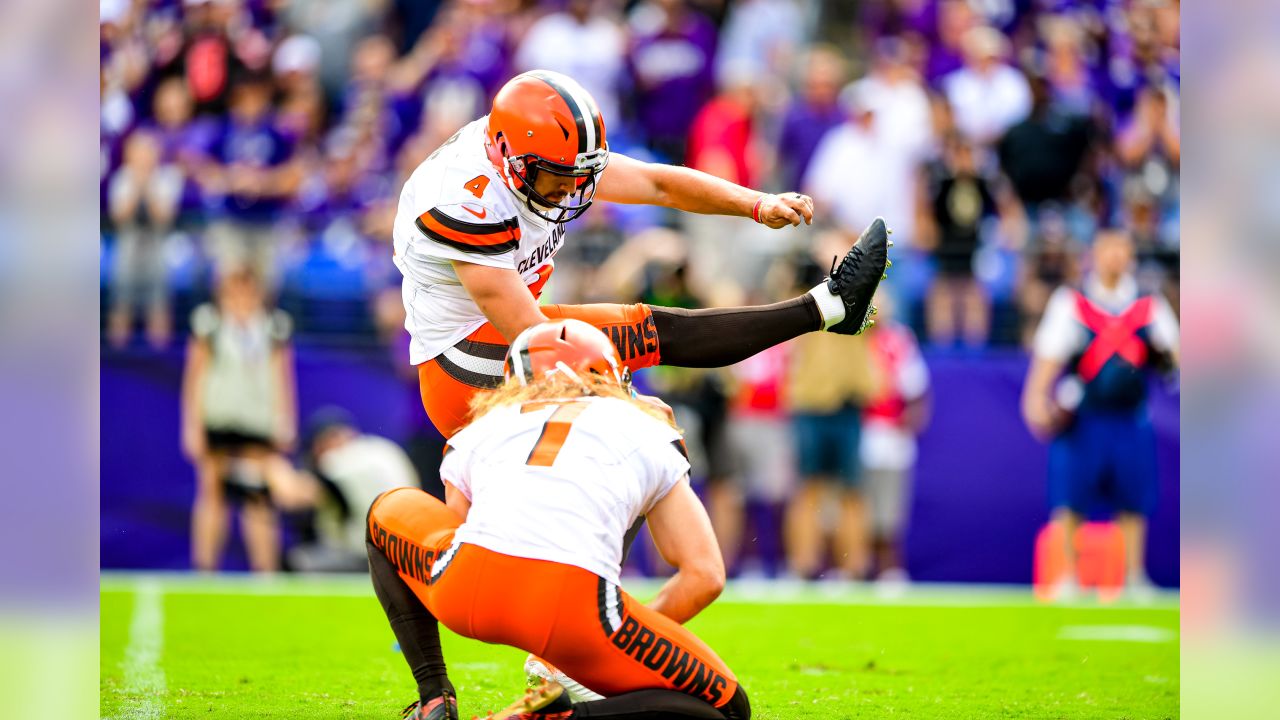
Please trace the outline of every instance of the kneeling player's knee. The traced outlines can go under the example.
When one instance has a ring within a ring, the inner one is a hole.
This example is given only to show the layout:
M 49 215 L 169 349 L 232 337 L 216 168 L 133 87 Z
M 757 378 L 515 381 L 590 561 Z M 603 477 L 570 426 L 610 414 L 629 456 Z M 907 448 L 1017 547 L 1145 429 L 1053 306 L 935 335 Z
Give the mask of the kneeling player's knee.
M 747 694 L 740 684 L 728 703 L 720 708 L 721 713 L 725 716 L 726 720 L 750 720 L 751 716 L 751 709 Z

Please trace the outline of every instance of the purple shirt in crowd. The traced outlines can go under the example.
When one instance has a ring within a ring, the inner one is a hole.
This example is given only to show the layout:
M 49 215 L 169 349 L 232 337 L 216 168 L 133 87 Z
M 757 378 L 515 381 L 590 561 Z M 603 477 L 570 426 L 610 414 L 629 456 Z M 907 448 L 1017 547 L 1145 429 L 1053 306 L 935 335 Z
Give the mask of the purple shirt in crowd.
M 193 119 L 186 123 L 175 127 L 164 126 L 150 120 L 141 128 L 156 137 L 160 147 L 161 163 L 167 165 L 178 165 L 186 170 L 214 140 L 219 128 L 219 123 L 211 118 L 204 117 Z M 199 186 L 189 173 L 185 176 L 179 207 L 179 213 L 199 212 L 203 206 Z
M 243 124 L 230 116 L 214 135 L 207 153 L 215 160 L 224 165 L 240 164 L 262 169 L 278 167 L 289 161 L 293 153 L 293 146 L 286 136 L 278 130 L 270 116 L 265 116 L 252 123 Z M 230 193 L 225 196 L 215 207 L 228 217 L 247 222 L 272 222 L 277 219 L 285 205 L 285 200 Z
M 634 84 L 636 117 L 641 130 L 650 141 L 668 148 L 673 143 L 682 145 L 695 115 L 714 92 L 713 68 L 717 39 L 715 27 L 704 15 L 692 10 L 683 13 L 674 28 L 664 21 L 650 28 L 649 18 L 633 23 L 635 33 L 627 59 L 628 69 Z M 678 161 L 682 158 L 667 158 Z
M 783 190 L 799 190 L 805 174 L 819 143 L 828 130 L 840 124 L 844 118 L 844 114 L 837 104 L 822 106 L 812 104 L 801 97 L 786 109 L 778 144 L 780 179 Z

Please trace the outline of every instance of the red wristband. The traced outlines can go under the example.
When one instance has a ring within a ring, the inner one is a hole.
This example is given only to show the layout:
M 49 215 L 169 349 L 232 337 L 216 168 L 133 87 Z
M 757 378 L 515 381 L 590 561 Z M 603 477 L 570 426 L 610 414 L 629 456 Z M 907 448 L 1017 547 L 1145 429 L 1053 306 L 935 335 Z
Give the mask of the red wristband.
M 765 197 L 766 196 L 762 194 L 757 200 L 754 205 L 752 209 L 751 216 L 754 222 L 760 223 L 761 221 L 759 215 L 759 209 Z

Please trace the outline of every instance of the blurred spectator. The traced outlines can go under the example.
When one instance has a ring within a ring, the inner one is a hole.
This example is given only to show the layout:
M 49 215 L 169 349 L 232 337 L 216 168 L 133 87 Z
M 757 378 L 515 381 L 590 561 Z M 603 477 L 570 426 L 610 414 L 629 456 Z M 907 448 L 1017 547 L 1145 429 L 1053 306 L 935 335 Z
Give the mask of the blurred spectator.
M 1126 126 L 1121 129 L 1116 141 L 1116 154 L 1122 165 L 1130 182 L 1140 185 L 1163 209 L 1177 206 L 1179 190 L 1178 175 L 1180 163 L 1180 129 L 1177 121 L 1178 113 L 1176 99 L 1172 92 L 1158 87 L 1146 87 L 1139 92 L 1134 114 Z
M 223 0 L 183 0 L 182 26 L 166 25 L 155 45 L 155 67 L 161 76 L 176 75 L 185 77 L 199 114 L 221 114 L 225 112 L 234 77 L 246 71 L 264 71 L 269 63 L 271 46 L 260 30 L 244 22 L 238 22 L 239 3 Z
M 866 338 L 818 332 L 800 336 L 789 344 L 790 358 L 783 392 L 792 423 L 800 480 L 799 488 L 792 494 L 786 511 L 785 532 L 789 572 L 798 578 L 815 579 L 826 566 L 826 531 L 834 526 L 832 565 L 844 579 L 861 579 L 869 569 L 870 525 L 860 463 L 861 414 L 866 401 L 875 393 L 879 383 L 869 357 Z M 822 510 L 829 507 L 838 507 L 838 517 L 830 518 Z M 838 498 L 834 505 L 826 500 L 833 494 Z
M 209 157 L 199 177 L 206 195 L 213 206 L 215 220 L 208 232 L 209 251 L 220 269 L 249 263 L 268 286 L 273 288 L 276 276 L 275 257 L 278 243 L 277 226 L 287 202 L 294 194 L 302 177 L 301 168 L 295 157 L 293 145 L 274 124 L 272 113 L 272 87 L 268 78 L 261 74 L 249 74 L 237 80 L 231 95 L 230 113 L 209 149 Z
M 996 186 L 979 172 L 973 148 L 967 140 L 957 133 L 945 139 L 942 158 L 926 167 L 925 211 L 921 215 L 924 225 L 920 236 L 927 246 L 932 247 L 937 273 L 930 287 L 927 302 L 927 328 L 931 343 L 944 347 L 949 346 L 960 336 L 968 347 L 979 347 L 985 344 L 990 325 L 990 312 L 983 287 L 974 274 L 974 257 L 982 241 L 983 224 L 997 215 Z
M 283 453 L 293 445 L 297 428 L 290 320 L 281 310 L 268 310 L 261 282 L 250 269 L 226 270 L 219 281 L 214 304 L 200 305 L 193 313 L 182 387 L 182 445 L 185 454 L 197 468 L 197 489 L 192 515 L 192 551 L 194 568 L 203 571 L 218 570 L 228 534 L 228 499 L 240 505 L 240 522 L 252 570 L 266 572 L 279 569 L 281 539 L 278 518 L 270 503 L 268 488 L 293 487 L 292 468 Z
M 107 340 L 117 348 L 129 343 L 135 312 L 141 310 L 146 318 L 146 336 L 152 347 L 161 348 L 168 344 L 172 330 L 165 251 L 167 235 L 173 226 L 181 198 L 184 175 L 174 166 L 161 164 L 162 148 L 154 134 L 140 131 L 130 136 L 125 146 L 123 166 L 112 177 L 109 188 L 109 215 L 116 229 L 116 241 L 112 274 L 111 303 L 106 332 Z
M 507 17 L 496 0 L 458 0 L 443 9 L 430 33 L 439 44 L 439 60 L 427 78 L 429 84 L 444 82 L 465 84 L 477 88 L 479 92 L 478 106 L 484 105 L 510 76 L 511 58 L 514 50 Z
M 1032 346 L 1032 336 L 1039 323 L 1051 293 L 1060 285 L 1075 283 L 1079 278 L 1079 263 L 1077 258 L 1081 247 L 1070 235 L 1067 222 L 1061 213 L 1051 210 L 1041 212 L 1034 234 L 1024 256 L 1019 283 L 1018 301 L 1022 322 L 1021 344 L 1028 349 Z
M 893 202 L 882 209 L 882 214 L 889 220 L 897 240 L 912 243 L 917 239 L 916 216 L 913 199 L 918 193 L 918 168 L 934 150 L 931 103 L 920 78 L 911 66 L 907 44 L 898 37 L 886 37 L 876 43 L 870 75 L 853 86 L 861 96 L 875 98 L 871 103 L 876 109 L 874 124 L 877 141 L 890 152 L 889 159 L 879 170 L 882 180 L 891 188 Z
M 936 0 L 866 0 L 858 4 L 857 26 L 861 32 L 861 38 L 868 46 L 878 37 L 907 34 L 927 36 L 935 44 L 937 31 L 945 3 L 940 3 Z M 948 71 L 960 65 L 958 56 L 956 62 Z
M 1125 10 L 1112 16 L 1112 44 L 1109 79 L 1114 85 L 1113 105 L 1122 116 L 1132 112 L 1137 102 L 1137 96 L 1144 87 L 1170 85 L 1176 88 L 1180 81 L 1180 4 L 1175 2 L 1133 2 L 1127 4 Z
M 445 13 L 439 26 L 424 34 L 411 53 L 399 63 L 393 74 L 393 87 L 407 88 L 418 101 L 417 115 L 411 121 L 423 135 L 447 139 L 457 128 L 487 111 L 487 101 L 497 89 L 488 87 L 493 72 L 481 73 L 485 68 L 472 66 L 467 57 L 468 43 L 467 31 L 457 13 Z M 479 49 L 473 51 L 483 53 L 487 62 L 502 64 L 505 78 L 506 49 L 504 44 L 507 36 L 496 31 L 481 33 Z M 447 115 L 461 117 L 456 126 L 447 131 L 432 121 L 441 115 L 441 106 L 447 107 Z M 414 165 L 441 143 L 422 146 L 425 151 L 413 161 Z
M 690 8 L 686 0 L 644 0 L 631 11 L 629 22 L 632 36 L 627 56 L 627 65 L 634 91 L 633 112 L 650 149 L 664 162 L 677 162 L 686 155 L 685 142 L 690 125 L 698 111 L 714 92 L 714 63 L 717 41 L 716 31 L 710 20 L 699 12 Z
M 1009 50 L 1008 40 L 999 31 L 989 27 L 977 26 L 967 31 L 963 38 L 965 66 L 945 76 L 942 80 L 942 87 L 953 108 L 958 129 L 972 141 L 983 146 L 989 145 L 1000 138 L 1008 128 L 1027 117 L 1031 109 L 1031 96 L 1025 77 L 1003 61 Z
M 277 103 L 273 125 L 297 155 L 318 150 L 323 140 L 327 123 L 325 102 L 319 87 L 313 84 L 299 84 Z
M 1150 292 L 1162 291 L 1176 309 L 1179 303 L 1179 283 L 1180 251 L 1179 238 L 1163 226 L 1161 209 L 1157 201 L 1141 181 L 1130 178 L 1122 187 L 1122 225 L 1128 228 L 1133 238 L 1139 265 L 1139 282 L 1143 290 Z
M 1070 204 L 1078 192 L 1080 175 L 1086 168 L 1085 161 L 1095 134 L 1089 117 L 1068 112 L 1053 100 L 1052 90 L 1045 78 L 1033 76 L 1028 79 L 1032 102 L 1030 116 L 1013 125 L 999 142 L 997 148 L 1000 165 L 1031 219 L 1038 221 L 1041 207 L 1048 203 L 1060 208 Z
M 1157 488 L 1155 439 L 1146 404 L 1148 374 L 1178 365 L 1178 323 L 1163 297 L 1142 294 L 1132 273 L 1133 249 L 1131 238 L 1122 230 L 1104 230 L 1093 240 L 1093 269 L 1080 289 L 1061 287 L 1054 293 L 1035 337 L 1034 357 L 1024 388 L 1022 407 L 1025 422 L 1036 436 L 1050 441 L 1049 494 L 1055 521 L 1063 526 L 1069 539 L 1082 521 L 1100 511 L 1113 512 L 1124 537 L 1128 588 L 1140 598 L 1151 592 L 1145 569 L 1146 519 L 1155 507 Z M 1076 591 L 1074 542 L 1067 542 L 1066 575 L 1056 593 L 1067 598 Z
M 875 217 L 884 213 L 883 204 L 888 195 L 878 171 L 870 171 L 887 158 L 887 151 L 875 138 L 875 98 L 856 91 L 856 84 L 841 94 L 841 105 L 845 115 L 844 122 L 828 131 L 819 143 L 802 184 L 803 192 L 813 197 L 815 204 L 815 217 L 823 216 L 838 227 L 851 232 L 856 228 L 863 227 Z
M 349 266 L 358 265 L 369 250 L 365 242 L 369 237 L 367 216 L 391 191 L 390 183 L 383 177 L 368 170 L 369 160 L 357 143 L 356 132 L 349 130 L 340 130 L 331 134 L 325 145 L 322 164 L 301 182 L 294 209 L 299 213 L 304 228 L 312 239 L 318 240 L 330 256 Z
M 754 187 L 759 179 L 760 166 L 753 129 L 753 116 L 757 106 L 757 96 L 752 76 L 744 73 L 730 73 L 726 77 L 719 93 L 701 108 L 690 127 L 686 165 L 748 187 Z
M 361 433 L 348 413 L 338 408 L 324 408 L 309 418 L 304 451 L 308 473 L 299 474 L 295 492 L 284 504 L 291 510 L 314 509 L 311 539 L 289 549 L 287 556 L 290 568 L 302 572 L 358 572 L 366 569 L 365 524 L 368 509 L 379 494 L 398 487 L 419 487 L 418 477 L 405 451 L 392 441 L 374 435 Z
M 706 370 L 687 370 L 690 382 L 682 400 L 699 418 L 697 441 L 703 456 L 702 475 L 705 480 L 706 505 L 720 548 L 726 569 L 732 573 L 737 567 L 742 555 L 745 514 L 745 499 L 730 435 L 729 404 L 733 388 L 732 374 L 722 369 Z
M 797 55 L 801 50 L 809 23 L 802 5 L 796 0 L 742 0 L 728 4 L 728 14 L 720 33 L 720 40 L 716 63 L 716 80 L 723 87 L 732 77 L 746 75 L 755 78 L 761 90 L 764 102 L 785 97 L 785 82 Z
M 279 91 L 286 96 L 302 90 L 320 86 L 318 76 L 322 55 L 321 44 L 309 35 L 297 34 L 286 38 L 278 45 L 273 55 L 272 68 Z
M 438 13 L 447 0 L 391 0 L 390 4 L 392 7 L 389 13 L 389 24 L 400 31 L 393 36 L 397 41 L 397 53 L 407 53 L 420 39 L 426 30 L 433 25 Z
M 783 403 L 789 353 L 789 344 L 771 347 L 730 368 L 733 392 L 727 431 L 736 483 L 725 483 L 720 486 L 722 503 L 714 517 L 720 524 L 717 530 L 733 528 L 744 539 L 748 517 L 741 515 L 735 518 L 733 508 L 757 508 L 757 522 L 750 547 L 744 542 L 733 542 L 734 533 L 728 531 L 720 544 L 727 550 L 726 563 L 733 557 L 737 569 L 774 574 L 778 568 L 760 564 L 771 562 L 780 549 L 779 514 L 794 486 L 796 474 L 793 441 Z M 746 566 L 748 546 L 757 554 L 750 567 Z
M 122 162 L 124 140 L 140 119 L 135 109 L 133 96 L 146 77 L 148 70 L 146 48 L 135 35 L 127 34 L 129 27 L 128 3 L 114 1 L 103 5 L 101 22 L 102 56 L 100 67 L 100 201 L 105 218 L 108 204 L 108 183 Z
M 515 56 L 515 69 L 520 72 L 538 69 L 545 69 L 562 73 L 577 80 L 596 102 L 602 116 L 612 123 L 606 129 L 611 140 L 620 128 L 614 126 L 623 118 L 619 96 L 624 68 L 626 38 L 620 23 L 613 15 L 607 0 L 568 0 L 565 9 L 547 14 L 532 25 L 521 42 Z
M 1053 103 L 1057 110 L 1068 115 L 1087 116 L 1092 114 L 1097 96 L 1094 81 L 1084 57 L 1084 33 L 1078 22 L 1070 15 L 1051 15 L 1043 18 L 1040 24 L 1045 47 L 1044 74 L 1051 91 Z
M 283 29 L 290 35 L 277 48 L 274 63 L 277 75 L 281 74 L 282 59 L 286 69 L 292 65 L 305 70 L 305 74 L 320 85 L 324 97 L 331 99 L 337 98 L 348 77 L 350 59 L 359 40 L 377 28 L 384 2 L 329 2 L 325 0 L 290 0 L 289 2 L 271 3 L 279 14 Z
M 847 73 L 846 62 L 837 48 L 827 45 L 817 45 L 810 48 L 804 63 L 799 92 L 784 112 L 777 148 L 778 179 L 782 188 L 799 188 L 805 177 L 816 149 L 826 133 L 844 120 L 845 114 L 839 103 L 839 92 L 845 81 Z
M 878 309 L 877 322 L 866 334 L 870 360 L 882 382 L 864 409 L 860 453 L 871 520 L 874 561 L 878 581 L 900 584 L 908 579 L 902 548 L 903 527 L 908 514 L 911 477 L 916 461 L 916 438 L 926 425 L 929 412 L 929 374 L 913 332 L 894 317 L 894 302 L 886 292 L 879 292 L 876 301 Z
M 912 163 L 920 163 L 930 149 L 933 139 L 930 101 L 920 78 L 910 64 L 909 47 L 900 37 L 885 37 L 875 44 L 871 71 L 865 79 L 859 83 L 860 92 L 876 97 L 875 105 L 880 110 L 876 122 L 877 132 L 883 141 L 902 154 Z M 895 221 L 899 230 L 910 236 L 910 232 Z
M 884 216 L 895 231 L 895 241 L 911 243 L 918 186 L 917 158 L 910 155 L 908 149 L 894 146 L 885 135 L 887 126 L 879 121 L 880 114 L 886 110 L 888 97 L 876 84 L 864 80 L 853 83 L 841 93 L 841 101 L 847 113 L 847 121 L 827 133 L 819 144 L 803 184 L 804 192 L 812 196 L 823 217 L 845 232 L 858 233 L 877 216 Z
M 327 126 L 328 106 L 318 74 L 322 49 L 316 39 L 305 35 L 294 35 L 285 39 L 277 48 L 273 58 L 272 68 L 278 101 L 273 122 L 295 148 L 318 146 Z
M 701 108 L 689 129 L 686 165 L 746 187 L 757 187 L 760 181 L 761 159 L 753 120 L 758 106 L 758 90 L 753 78 L 746 74 L 727 73 L 721 91 Z M 727 276 L 750 286 L 757 284 L 764 271 L 764 265 L 750 240 L 757 236 L 757 225 L 748 219 L 711 215 L 691 215 L 683 219 L 689 239 L 691 260 L 698 273 L 694 280 L 699 286 L 709 287 L 719 278 Z M 765 253 L 771 253 L 776 246 L 776 240 L 768 238 Z
M 194 102 L 183 78 L 169 77 L 158 83 L 153 98 L 153 121 L 142 125 L 156 137 L 161 149 L 161 162 L 180 172 L 182 185 L 178 224 L 191 224 L 186 220 L 194 220 L 202 211 L 199 189 L 193 177 L 198 166 L 203 149 L 207 144 L 216 123 L 206 118 L 200 119 L 193 118 Z
M 966 40 L 970 31 L 978 27 L 981 19 L 970 0 L 939 0 L 936 5 L 937 27 L 925 29 L 928 42 L 928 55 L 925 68 L 925 77 L 931 85 L 937 86 L 949 75 L 961 69 L 965 64 L 966 54 Z M 927 8 L 929 0 L 924 0 Z
M 351 75 L 341 98 L 338 116 L 342 127 L 353 132 L 362 155 L 372 171 L 386 173 L 395 169 L 397 155 L 422 122 L 425 102 L 428 115 L 441 104 L 435 95 L 421 97 L 419 87 L 438 59 L 439 48 L 428 37 L 407 58 L 397 59 L 391 39 L 384 35 L 372 35 L 359 42 L 352 58 Z M 472 106 L 464 110 L 469 120 Z

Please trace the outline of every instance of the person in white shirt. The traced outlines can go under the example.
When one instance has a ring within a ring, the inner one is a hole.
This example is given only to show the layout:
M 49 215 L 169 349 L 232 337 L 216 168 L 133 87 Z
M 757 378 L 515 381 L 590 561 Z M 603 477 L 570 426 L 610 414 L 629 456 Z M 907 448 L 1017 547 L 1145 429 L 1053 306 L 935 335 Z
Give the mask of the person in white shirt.
M 817 211 L 828 213 L 840 229 L 853 234 L 879 214 L 894 218 L 894 239 L 913 241 L 916 194 L 919 182 L 917 171 L 920 152 L 919 133 L 929 133 L 928 127 L 911 129 L 885 122 L 886 116 L 894 122 L 908 122 L 913 118 L 927 123 L 927 116 L 921 117 L 910 107 L 910 89 L 891 87 L 881 79 L 856 80 L 841 92 L 840 102 L 847 115 L 846 122 L 829 130 L 819 143 L 802 184 L 804 191 L 813 198 Z M 859 168 L 876 168 L 875 173 L 859 172 Z
M 493 718 L 641 717 L 645 712 L 668 718 L 749 719 L 750 705 L 734 674 L 713 650 L 681 625 L 708 606 L 724 587 L 724 568 L 708 516 L 688 483 L 689 463 L 669 408 L 655 400 L 634 396 L 615 348 L 597 329 L 581 321 L 564 320 L 538 324 L 515 337 L 504 365 L 507 380 L 501 389 L 476 397 L 472 422 L 450 439 L 440 473 L 446 484 L 446 503 L 415 489 L 397 489 L 379 496 L 368 513 L 367 544 L 373 583 L 418 684 L 419 700 L 406 711 L 406 717 L 433 720 L 458 717 L 456 692 L 448 679 L 437 622 L 466 637 L 518 647 L 543 658 L 602 695 L 602 699 L 573 704 L 559 683 L 548 682 Z M 677 571 L 647 606 L 630 597 L 618 585 L 626 535 L 644 516 L 657 549 Z
M 387 438 L 360 432 L 350 414 L 340 408 L 330 407 L 319 410 L 309 419 L 306 435 L 304 472 L 293 475 L 298 481 L 293 489 L 272 488 L 272 496 L 277 504 L 291 510 L 313 510 L 314 541 L 300 543 L 287 551 L 290 569 L 304 572 L 358 572 L 367 569 L 364 519 L 377 495 L 398 487 L 421 487 L 418 476 L 405 450 Z
M 1009 48 L 1008 40 L 999 31 L 989 27 L 979 26 L 967 31 L 964 40 L 965 67 L 945 76 L 942 81 L 943 90 L 953 109 L 957 128 L 974 143 L 985 146 L 994 143 L 1012 126 L 1029 115 L 1031 108 L 1031 94 L 1028 82 L 1022 73 L 1002 61 Z

